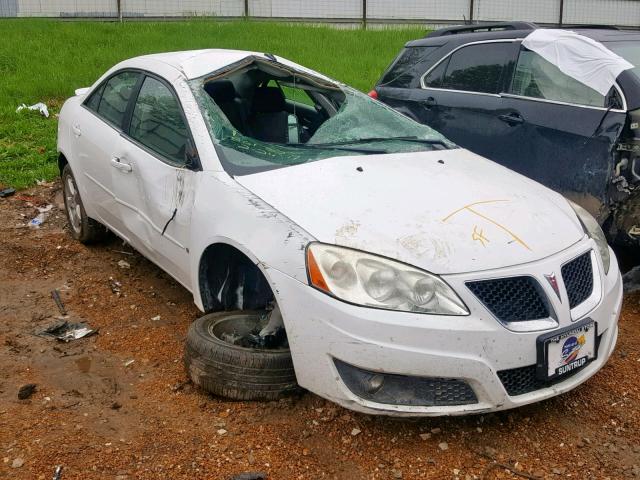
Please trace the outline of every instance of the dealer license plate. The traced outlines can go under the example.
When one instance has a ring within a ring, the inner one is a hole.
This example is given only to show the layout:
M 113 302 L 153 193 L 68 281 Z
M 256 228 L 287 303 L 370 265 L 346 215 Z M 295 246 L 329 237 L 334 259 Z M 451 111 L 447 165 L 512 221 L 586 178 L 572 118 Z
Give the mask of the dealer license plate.
M 596 345 L 597 326 L 594 321 L 587 319 L 559 332 L 553 332 L 538 338 L 538 352 L 544 356 L 538 360 L 538 375 L 544 379 L 550 380 L 565 376 L 582 368 L 597 357 Z

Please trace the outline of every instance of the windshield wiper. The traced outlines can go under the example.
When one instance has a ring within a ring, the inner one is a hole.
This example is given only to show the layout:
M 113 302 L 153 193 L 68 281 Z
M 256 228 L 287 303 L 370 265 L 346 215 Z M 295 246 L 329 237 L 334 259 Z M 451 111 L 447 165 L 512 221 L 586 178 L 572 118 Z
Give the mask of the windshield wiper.
M 386 150 L 376 149 L 370 149 L 350 147 L 342 147 L 340 143 L 332 144 L 303 144 L 275 143 L 278 145 L 287 147 L 317 149 L 326 149 L 337 150 L 350 151 L 359 153 L 374 154 L 384 154 L 388 152 Z
M 314 145 L 335 146 L 372 142 L 395 141 L 405 141 L 433 145 L 440 145 L 448 149 L 448 145 L 443 140 L 435 139 L 422 139 L 416 136 L 398 136 L 396 137 L 378 137 L 364 138 L 341 142 L 335 142 L 320 144 L 316 144 Z

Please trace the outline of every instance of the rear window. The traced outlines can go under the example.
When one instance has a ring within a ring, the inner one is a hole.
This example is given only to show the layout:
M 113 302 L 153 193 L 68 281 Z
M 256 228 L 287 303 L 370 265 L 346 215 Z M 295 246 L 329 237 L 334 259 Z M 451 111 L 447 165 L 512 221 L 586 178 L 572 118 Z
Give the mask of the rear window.
M 451 55 L 445 74 L 442 80 L 441 88 L 463 91 L 490 93 L 495 94 L 500 93 L 504 70 L 512 59 L 513 46 L 511 42 L 506 43 L 490 43 L 471 45 L 462 48 Z
M 404 48 L 383 76 L 378 85 L 383 86 L 399 88 L 409 88 L 412 81 L 420 71 L 417 72 L 415 67 L 425 62 L 430 57 L 432 53 L 440 47 L 436 46 L 429 46 L 427 47 L 408 47 Z
M 636 76 L 640 77 L 640 42 L 636 41 L 630 42 L 609 42 L 605 43 L 605 46 L 615 53 L 634 65 L 633 71 Z

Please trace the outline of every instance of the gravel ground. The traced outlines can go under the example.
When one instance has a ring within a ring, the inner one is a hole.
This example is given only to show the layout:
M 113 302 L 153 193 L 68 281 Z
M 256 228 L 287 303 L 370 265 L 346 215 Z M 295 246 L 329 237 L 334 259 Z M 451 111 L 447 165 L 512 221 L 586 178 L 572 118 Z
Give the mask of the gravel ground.
M 626 297 L 618 346 L 610 361 L 595 377 L 568 394 L 538 404 L 503 413 L 478 416 L 403 421 L 352 413 L 309 393 L 275 403 L 235 402 L 206 395 L 187 382 L 181 359 L 187 325 L 199 315 L 188 292 L 116 238 L 90 248 L 73 241 L 66 230 L 58 183 L 21 192 L 0 202 L 0 434 L 0 478 L 51 479 L 56 465 L 63 465 L 62 479 L 226 479 L 245 471 L 267 472 L 269 479 L 449 479 L 538 478 L 615 479 L 640 477 L 640 381 L 636 373 L 640 365 L 640 296 Z M 61 316 L 49 293 L 58 288 L 70 321 L 85 321 L 100 333 L 66 344 L 33 335 Z M 24 225 L 38 213 L 35 206 L 55 205 L 41 229 L 30 229 Z M 36 383 L 35 393 L 27 399 L 18 400 L 20 386 Z

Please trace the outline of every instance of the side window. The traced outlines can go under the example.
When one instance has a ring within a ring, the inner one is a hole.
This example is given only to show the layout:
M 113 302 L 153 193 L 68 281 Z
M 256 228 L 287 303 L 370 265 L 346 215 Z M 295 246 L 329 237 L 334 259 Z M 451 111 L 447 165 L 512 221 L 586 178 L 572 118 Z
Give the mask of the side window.
M 134 72 L 124 72 L 110 78 L 106 83 L 103 89 L 102 96 L 97 109 L 98 114 L 116 127 L 121 128 L 129 99 L 139 78 L 139 74 Z
M 129 132 L 129 136 L 159 155 L 171 163 L 181 166 L 185 164 L 185 153 L 188 136 L 188 130 L 184 121 L 178 101 L 171 90 L 163 83 L 151 77 L 146 77 L 139 92 L 133 111 Z
M 440 46 L 430 46 L 426 47 L 408 47 L 404 48 L 396 59 L 384 74 L 377 86 L 385 86 L 399 88 L 409 88 L 416 74 L 420 74 L 425 71 L 415 71 L 420 64 L 424 63 Z
M 90 96 L 85 102 L 85 106 L 91 110 L 97 112 L 100 101 L 101 100 L 102 92 L 104 88 L 104 84 L 101 84 Z
M 511 94 L 591 106 L 605 107 L 605 97 L 589 87 L 561 72 L 558 67 L 549 62 L 535 52 L 522 48 L 516 66 L 511 89 Z
M 450 59 L 450 57 L 448 57 L 440 63 L 432 70 L 425 77 L 423 82 L 425 87 L 436 88 L 442 88 L 442 80 Z
M 499 42 L 470 45 L 455 51 L 451 56 L 440 88 L 473 92 L 478 92 L 496 94 L 502 90 L 503 75 L 508 68 L 512 58 L 513 46 L 512 42 Z

